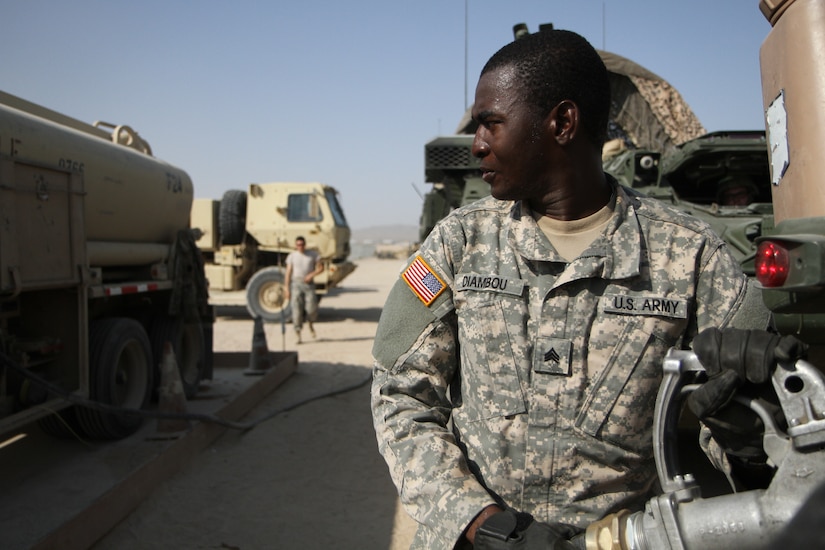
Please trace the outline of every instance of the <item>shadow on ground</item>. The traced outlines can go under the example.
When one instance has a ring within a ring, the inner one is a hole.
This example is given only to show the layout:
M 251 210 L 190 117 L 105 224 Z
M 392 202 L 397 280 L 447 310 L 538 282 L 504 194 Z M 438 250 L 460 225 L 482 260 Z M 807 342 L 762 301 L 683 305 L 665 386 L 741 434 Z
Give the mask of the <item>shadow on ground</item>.
M 187 470 L 159 488 L 140 508 L 93 548 L 125 550 L 156 547 L 207 548 L 386 549 L 392 546 L 397 494 L 389 478 L 387 467 L 377 450 L 369 402 L 369 367 L 337 363 L 300 363 L 297 371 L 273 394 L 252 411 L 244 421 L 260 423 L 247 432 L 229 431 Z

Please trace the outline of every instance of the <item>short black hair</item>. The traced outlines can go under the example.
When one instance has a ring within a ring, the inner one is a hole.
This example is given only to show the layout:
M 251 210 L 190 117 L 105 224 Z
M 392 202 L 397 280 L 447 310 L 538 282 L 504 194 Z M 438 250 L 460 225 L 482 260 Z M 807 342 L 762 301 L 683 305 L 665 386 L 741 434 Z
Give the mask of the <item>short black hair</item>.
M 489 71 L 507 66 L 513 67 L 526 102 L 537 109 L 538 115 L 545 116 L 562 100 L 571 100 L 579 107 L 586 134 L 599 148 L 605 142 L 610 109 L 610 85 L 608 72 L 599 54 L 585 38 L 571 31 L 553 29 L 540 31 L 515 40 L 502 48 L 491 57 L 481 71 L 482 76 Z

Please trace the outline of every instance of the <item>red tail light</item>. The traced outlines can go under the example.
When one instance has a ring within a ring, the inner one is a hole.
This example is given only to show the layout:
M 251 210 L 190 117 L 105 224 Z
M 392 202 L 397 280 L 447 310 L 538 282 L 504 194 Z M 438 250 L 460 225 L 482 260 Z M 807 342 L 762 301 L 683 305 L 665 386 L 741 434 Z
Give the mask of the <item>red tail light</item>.
M 755 266 L 756 278 L 763 287 L 773 288 L 782 286 L 787 279 L 790 267 L 789 255 L 787 250 L 776 242 L 766 241 L 759 243 L 755 259 Z

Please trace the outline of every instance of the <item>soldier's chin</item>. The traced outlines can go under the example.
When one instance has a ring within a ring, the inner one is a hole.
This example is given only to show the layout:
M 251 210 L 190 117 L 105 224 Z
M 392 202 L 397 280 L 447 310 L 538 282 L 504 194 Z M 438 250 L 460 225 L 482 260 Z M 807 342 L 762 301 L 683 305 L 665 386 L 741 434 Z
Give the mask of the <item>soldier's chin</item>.
M 515 197 L 513 193 L 508 191 L 507 189 L 496 188 L 495 186 L 491 186 L 491 195 L 495 198 L 499 200 L 517 200 L 518 197 Z

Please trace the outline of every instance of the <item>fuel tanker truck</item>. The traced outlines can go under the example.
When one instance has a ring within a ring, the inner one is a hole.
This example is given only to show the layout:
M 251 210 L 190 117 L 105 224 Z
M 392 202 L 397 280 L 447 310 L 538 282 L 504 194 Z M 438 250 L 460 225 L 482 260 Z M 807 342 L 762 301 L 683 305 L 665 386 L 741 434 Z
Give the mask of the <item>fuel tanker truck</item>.
M 75 433 L 93 439 L 117 439 L 130 435 L 141 426 L 142 416 L 122 410 L 140 411 L 156 394 L 164 348 L 173 352 L 186 397 L 194 396 L 203 377 L 211 377 L 211 349 L 213 314 L 209 306 L 202 261 L 189 226 L 189 214 L 193 198 L 193 185 L 187 173 L 152 156 L 149 145 L 131 127 L 100 122 L 90 125 L 0 91 L 0 364 L 0 434 L 5 434 L 37 421 L 45 432 L 61 436 Z

